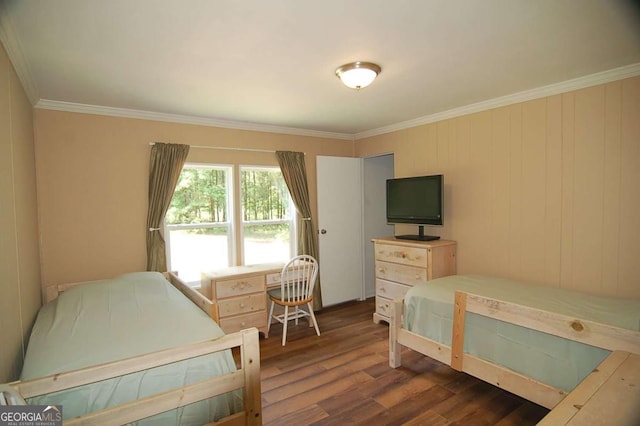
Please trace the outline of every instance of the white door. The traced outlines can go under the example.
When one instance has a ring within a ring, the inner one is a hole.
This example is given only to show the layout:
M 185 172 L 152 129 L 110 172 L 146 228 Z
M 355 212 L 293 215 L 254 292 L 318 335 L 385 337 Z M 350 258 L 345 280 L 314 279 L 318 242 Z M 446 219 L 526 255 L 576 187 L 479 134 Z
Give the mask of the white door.
M 364 299 L 363 256 L 362 160 L 357 158 L 317 156 L 318 227 L 319 231 L 319 258 L 322 298 L 323 306 L 328 306 L 351 300 Z

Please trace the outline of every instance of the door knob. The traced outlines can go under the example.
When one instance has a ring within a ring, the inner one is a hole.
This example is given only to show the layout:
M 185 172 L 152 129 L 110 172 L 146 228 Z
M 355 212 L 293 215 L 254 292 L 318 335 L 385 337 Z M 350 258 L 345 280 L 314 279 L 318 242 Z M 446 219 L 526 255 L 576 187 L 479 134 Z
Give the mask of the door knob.
M 322 234 L 326 234 L 327 233 L 326 229 L 321 229 L 320 233 Z

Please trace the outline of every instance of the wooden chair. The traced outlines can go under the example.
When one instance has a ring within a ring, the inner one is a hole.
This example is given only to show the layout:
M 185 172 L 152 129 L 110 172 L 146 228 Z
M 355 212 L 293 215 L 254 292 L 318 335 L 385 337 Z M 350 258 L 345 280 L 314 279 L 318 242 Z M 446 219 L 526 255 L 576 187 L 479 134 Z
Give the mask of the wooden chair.
M 297 326 L 299 318 L 309 317 L 310 327 L 312 323 L 319 337 L 320 333 L 313 310 L 312 300 L 314 288 L 318 273 L 318 263 L 313 257 L 306 255 L 300 255 L 293 258 L 283 267 L 281 275 L 281 284 L 280 288 L 269 290 L 268 295 L 271 301 L 267 332 L 268 334 L 271 324 L 272 318 L 283 324 L 282 346 L 286 345 L 287 324 L 289 320 L 295 320 Z M 276 304 L 280 305 L 284 307 L 284 313 L 279 315 L 274 315 L 274 308 Z M 301 308 L 307 304 L 307 311 Z M 290 313 L 290 308 L 294 309 Z

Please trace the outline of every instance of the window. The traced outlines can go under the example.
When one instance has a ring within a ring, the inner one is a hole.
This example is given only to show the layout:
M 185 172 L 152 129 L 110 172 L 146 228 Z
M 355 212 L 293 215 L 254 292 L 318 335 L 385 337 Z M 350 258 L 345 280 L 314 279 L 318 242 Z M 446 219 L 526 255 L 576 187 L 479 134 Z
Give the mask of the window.
M 186 282 L 199 282 L 201 271 L 230 266 L 233 258 L 233 230 L 231 218 L 231 166 L 194 166 L 190 165 L 183 168 L 170 206 L 165 219 L 169 268 L 177 272 Z
M 272 262 L 285 261 L 289 259 L 295 251 L 294 243 L 295 237 L 294 207 L 288 190 L 280 169 L 271 167 L 241 167 L 240 178 L 241 199 L 242 209 L 243 263 L 247 265 Z
M 182 279 L 193 284 L 198 284 L 203 271 L 235 265 L 235 259 L 241 259 L 237 263 L 245 265 L 284 261 L 292 257 L 295 252 L 295 209 L 279 167 L 241 166 L 237 177 L 239 200 L 234 203 L 233 170 L 232 166 L 185 165 L 181 174 L 170 206 L 165 219 L 165 234 L 167 245 L 168 265 L 171 270 L 177 271 Z M 240 247 L 235 247 L 235 241 L 239 241 Z

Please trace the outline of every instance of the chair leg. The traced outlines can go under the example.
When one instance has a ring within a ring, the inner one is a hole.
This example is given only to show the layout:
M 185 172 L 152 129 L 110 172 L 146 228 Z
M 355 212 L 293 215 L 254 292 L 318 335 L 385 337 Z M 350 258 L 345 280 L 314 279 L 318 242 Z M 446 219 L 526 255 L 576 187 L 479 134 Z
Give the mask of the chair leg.
M 286 338 L 288 319 L 288 309 L 289 307 L 285 305 L 284 310 L 284 316 L 283 329 L 282 346 L 285 346 L 286 342 Z
M 271 323 L 273 315 L 274 308 L 275 302 L 271 301 L 271 305 L 269 315 L 268 317 L 267 332 L 265 336 L 265 338 L 269 338 L 268 337 L 270 330 Z
M 320 336 L 320 332 L 319 329 L 314 313 L 312 303 L 308 303 L 307 306 L 308 304 L 309 313 L 316 331 L 317 335 Z

